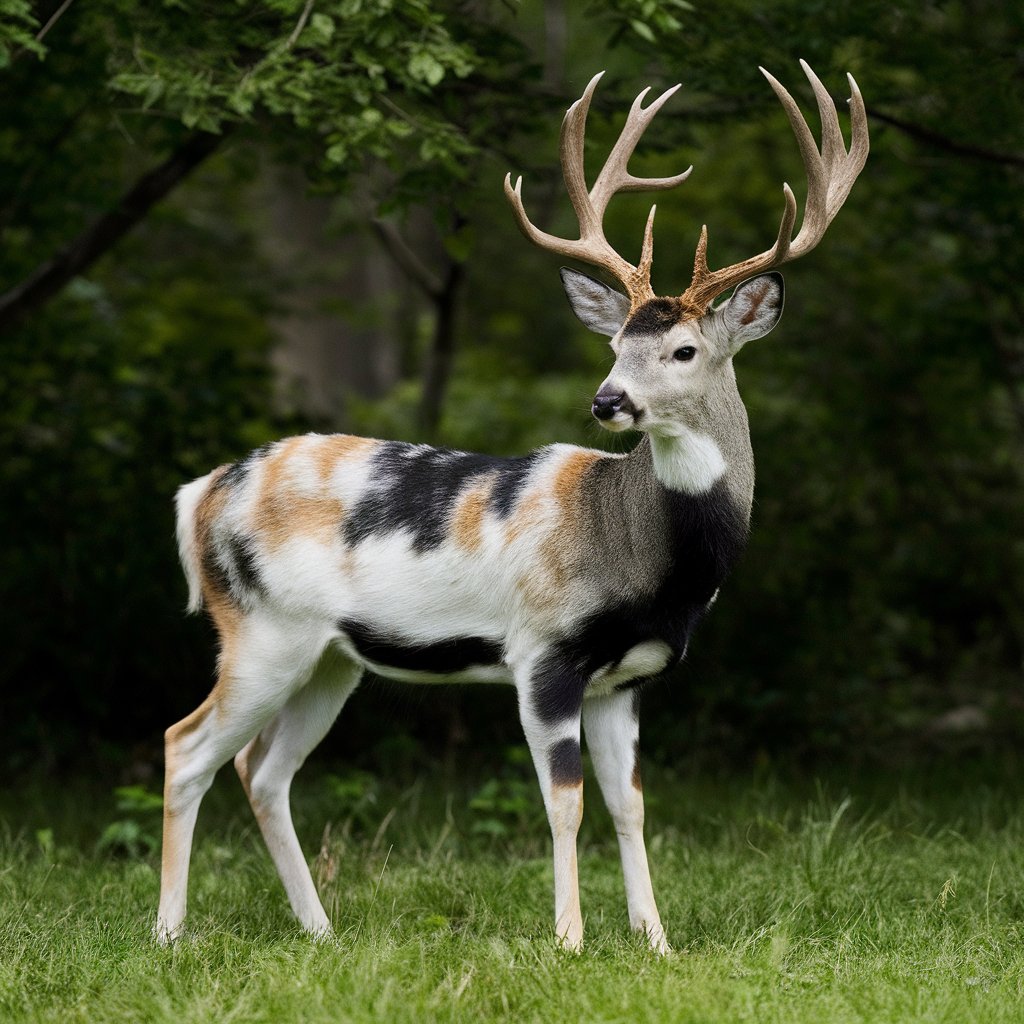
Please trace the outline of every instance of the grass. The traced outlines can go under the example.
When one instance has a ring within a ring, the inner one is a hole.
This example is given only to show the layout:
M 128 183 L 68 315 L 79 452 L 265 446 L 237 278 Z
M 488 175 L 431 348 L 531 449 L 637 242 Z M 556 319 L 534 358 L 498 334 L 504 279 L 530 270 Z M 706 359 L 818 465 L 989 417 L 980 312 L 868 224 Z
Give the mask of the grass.
M 165 951 L 150 941 L 158 889 L 157 857 L 146 853 L 119 858 L 95 848 L 102 826 L 119 815 L 109 797 L 87 787 L 31 787 L 0 797 L 0 1021 L 223 1021 L 714 1021 L 801 1022 L 1020 1021 L 1024 1012 L 1024 795 L 1012 775 L 1003 783 L 955 776 L 906 782 L 884 777 L 830 785 L 761 779 L 685 782 L 652 768 L 649 786 L 649 841 L 655 889 L 675 953 L 658 960 L 628 931 L 614 837 L 596 796 L 591 795 L 581 840 L 580 875 L 587 936 L 583 955 L 562 953 L 551 938 L 551 868 L 538 802 L 513 779 L 472 802 L 474 786 L 444 790 L 440 782 L 389 788 L 366 778 L 301 777 L 296 786 L 297 818 L 308 851 L 316 853 L 326 821 L 332 823 L 314 867 L 338 937 L 317 945 L 299 934 L 255 829 L 241 805 L 234 780 L 219 781 L 201 819 L 192 871 L 189 938 Z M 152 827 L 151 810 L 134 814 L 143 850 Z

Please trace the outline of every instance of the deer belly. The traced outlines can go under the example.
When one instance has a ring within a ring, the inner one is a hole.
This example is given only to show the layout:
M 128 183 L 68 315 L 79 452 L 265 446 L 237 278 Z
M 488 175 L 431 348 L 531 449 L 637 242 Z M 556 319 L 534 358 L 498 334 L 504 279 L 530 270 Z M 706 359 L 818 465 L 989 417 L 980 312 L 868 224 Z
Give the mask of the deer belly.
M 512 682 L 512 674 L 502 661 L 503 649 L 500 641 L 479 636 L 455 636 L 427 641 L 402 637 L 353 620 L 338 622 L 338 644 L 350 655 L 376 673 L 387 678 L 411 682 L 456 681 Z

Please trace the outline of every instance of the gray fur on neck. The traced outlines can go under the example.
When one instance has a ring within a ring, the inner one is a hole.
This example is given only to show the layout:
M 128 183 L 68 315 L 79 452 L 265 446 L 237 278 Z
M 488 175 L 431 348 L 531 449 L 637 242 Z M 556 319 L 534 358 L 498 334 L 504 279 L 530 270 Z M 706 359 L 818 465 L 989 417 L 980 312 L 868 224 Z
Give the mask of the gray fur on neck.
M 752 506 L 754 489 L 754 463 L 747 413 L 737 387 L 735 375 L 730 361 L 726 372 L 715 377 L 713 388 L 701 396 L 700 400 L 693 409 L 689 424 L 692 428 L 709 437 L 716 443 L 727 465 L 724 481 L 732 497 L 744 511 L 748 520 Z
M 657 477 L 650 439 L 646 435 L 627 457 L 599 460 L 586 477 L 583 487 L 585 498 L 582 513 L 579 572 L 624 599 L 647 597 L 656 590 L 671 566 L 675 553 L 671 507 L 673 494 Z M 727 461 L 727 471 L 717 486 L 724 487 L 745 521 L 749 521 L 753 490 L 753 463 L 745 410 L 737 393 L 734 398 L 739 410 L 733 408 L 727 422 L 721 424 L 710 418 L 700 425 L 719 446 Z

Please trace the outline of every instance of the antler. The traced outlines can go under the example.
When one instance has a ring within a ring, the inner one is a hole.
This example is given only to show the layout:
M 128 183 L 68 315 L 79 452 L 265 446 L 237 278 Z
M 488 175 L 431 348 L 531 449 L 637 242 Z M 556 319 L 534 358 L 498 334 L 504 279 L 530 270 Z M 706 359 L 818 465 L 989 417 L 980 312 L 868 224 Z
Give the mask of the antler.
M 622 131 L 592 189 L 587 191 L 584 167 L 585 124 L 592 96 L 602 73 L 593 77 L 580 99 L 571 105 L 563 120 L 560 139 L 560 152 L 564 183 L 579 223 L 581 237 L 577 240 L 559 238 L 536 228 L 526 215 L 521 196 L 522 176 L 512 186 L 510 173 L 505 176 L 504 188 L 522 232 L 539 247 L 604 268 L 624 286 L 635 309 L 655 295 L 649 282 L 653 255 L 653 223 L 656 207 L 652 206 L 645 229 L 641 258 L 638 266 L 633 266 L 615 251 L 605 238 L 602 222 L 609 200 L 618 192 L 666 189 L 685 181 L 692 169 L 668 178 L 638 178 L 628 173 L 627 164 L 640 138 L 659 109 L 681 86 L 673 86 L 644 109 L 641 104 L 650 89 L 644 89 L 634 101 Z
M 822 124 L 822 145 L 820 153 L 806 122 L 788 91 L 765 68 L 760 68 L 785 109 L 799 146 L 808 180 L 808 190 L 804 217 L 798 236 L 791 238 L 796 212 L 796 200 L 788 184 L 783 185 L 785 205 L 776 242 L 772 248 L 742 262 L 713 272 L 709 271 L 706 260 L 707 228 L 703 226 L 696 252 L 692 282 L 680 298 L 690 315 L 701 316 L 716 297 L 731 286 L 797 258 L 815 248 L 846 199 L 868 156 L 869 146 L 867 118 L 862 96 L 852 75 L 847 75 L 850 86 L 851 138 L 850 151 L 846 149 L 835 106 L 824 86 L 806 62 L 801 59 L 800 64 L 814 91 Z

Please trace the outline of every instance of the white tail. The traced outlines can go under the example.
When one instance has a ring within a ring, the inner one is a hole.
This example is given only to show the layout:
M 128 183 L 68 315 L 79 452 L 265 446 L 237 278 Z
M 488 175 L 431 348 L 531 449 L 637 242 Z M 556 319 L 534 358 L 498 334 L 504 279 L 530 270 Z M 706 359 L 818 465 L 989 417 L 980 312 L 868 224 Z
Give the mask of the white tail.
M 195 530 L 197 507 L 216 473 L 212 473 L 179 487 L 175 497 L 176 515 L 176 532 L 179 557 L 188 585 L 188 599 L 187 610 L 192 613 L 199 611 L 202 606 L 201 572 Z

